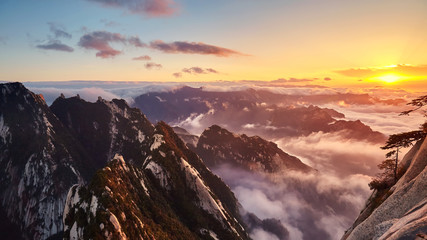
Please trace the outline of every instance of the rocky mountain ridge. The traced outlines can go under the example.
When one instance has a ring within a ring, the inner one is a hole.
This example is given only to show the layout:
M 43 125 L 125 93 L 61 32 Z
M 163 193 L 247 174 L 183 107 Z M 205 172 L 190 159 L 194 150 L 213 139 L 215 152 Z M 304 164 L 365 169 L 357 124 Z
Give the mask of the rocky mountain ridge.
M 106 101 L 100 98 L 93 104 L 76 97 L 69 98 L 59 97 L 49 109 L 41 97 L 29 91 L 20 83 L 0 84 L 1 103 L 0 122 L 0 163 L 3 167 L 1 172 L 0 191 L 1 206 L 0 218 L 7 233 L 13 227 L 16 231 L 14 236 L 4 236 L 8 239 L 38 239 L 59 238 L 64 234 L 65 238 L 111 238 L 202 239 L 249 239 L 239 214 L 239 204 L 230 189 L 204 165 L 203 161 L 184 144 L 168 125 L 161 123 L 153 126 L 139 110 L 131 108 L 122 100 Z
M 83 182 L 89 177 L 91 166 L 88 156 L 75 138 L 62 124 L 45 103 L 42 97 L 29 91 L 20 83 L 0 84 L 0 130 L 1 134 L 0 141 L 0 164 L 1 168 L 0 179 L 0 195 L 2 214 L 2 226 L 8 226 L 12 225 L 22 233 L 9 237 L 13 239 L 18 237 L 40 239 L 45 239 L 58 233 L 62 228 L 62 213 L 69 188 L 74 184 Z M 14 232 L 4 228 L 2 232 L 12 233 Z
M 306 172 L 315 170 L 301 162 L 297 157 L 287 154 L 274 143 L 263 139 L 257 136 L 249 137 L 245 134 L 239 135 L 231 132 L 217 125 L 213 125 L 205 130 L 201 135 L 195 149 L 196 153 L 204 160 L 207 166 L 213 167 L 217 167 L 222 164 L 229 164 L 235 167 L 242 167 L 248 170 L 256 172 L 274 173 L 285 172 L 291 170 Z

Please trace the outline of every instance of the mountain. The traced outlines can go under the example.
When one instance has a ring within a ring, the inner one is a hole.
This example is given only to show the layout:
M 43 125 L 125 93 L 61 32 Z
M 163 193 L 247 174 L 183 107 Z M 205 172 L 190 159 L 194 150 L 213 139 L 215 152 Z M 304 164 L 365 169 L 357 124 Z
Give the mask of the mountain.
M 351 227 L 341 239 L 346 240 L 369 239 L 426 239 L 427 235 L 427 151 L 427 141 L 424 139 L 419 142 L 405 155 L 400 164 L 406 171 L 394 186 L 389 189 L 379 190 L 375 190 L 367 201 L 365 207 L 361 212 L 359 216 Z
M 99 235 L 109 237 L 127 239 L 145 238 L 152 239 L 244 239 L 248 238 L 241 223 L 237 201 L 228 187 L 216 176 L 209 171 L 198 156 L 189 150 L 169 126 L 164 123 L 159 123 L 156 127 L 143 167 L 126 163 L 122 156 L 117 155 L 102 169 L 97 172 L 91 183 L 73 187 L 70 191 L 66 206 L 64 218 L 65 226 L 65 239 L 74 239 L 74 237 L 93 238 Z
M 124 100 L 107 101 L 100 98 L 94 103 L 84 101 L 78 97 L 66 98 L 62 96 L 55 100 L 49 109 L 42 96 L 32 93 L 19 83 L 0 84 L 0 163 L 2 167 L 0 178 L 0 228 L 3 232 L 2 239 L 67 239 L 108 237 L 112 238 L 187 239 L 249 239 L 239 212 L 240 205 L 228 186 L 208 169 L 200 158 L 188 148 L 167 124 L 160 122 L 155 126 L 137 109 L 129 107 Z
M 141 161 L 147 157 L 145 149 L 147 149 L 153 135 L 154 127 L 140 110 L 134 108 L 130 108 L 124 100 L 113 99 L 112 101 L 107 101 L 99 97 L 95 103 L 88 102 L 78 97 L 65 98 L 61 97 L 55 100 L 50 107 L 52 111 L 58 118 L 81 143 L 91 158 L 93 163 L 97 169 L 103 168 L 107 162 L 113 158 L 116 153 L 121 153 L 126 160 L 142 165 Z
M 213 125 L 205 130 L 201 135 L 195 150 L 198 154 L 205 162 L 207 166 L 212 167 L 218 166 L 222 164 L 230 164 L 236 167 L 241 167 L 256 172 L 263 172 L 270 173 L 285 172 L 289 170 L 294 170 L 306 172 L 314 170 L 300 161 L 297 157 L 289 155 L 283 151 L 274 143 L 263 139 L 257 136 L 249 137 L 244 134 L 241 135 L 235 134 L 217 125 Z
M 0 227 L 3 239 L 45 239 L 61 232 L 63 227 L 62 220 L 62 213 L 69 188 L 76 183 L 82 183 L 88 178 L 93 167 L 87 154 L 79 142 L 67 129 L 49 109 L 42 96 L 32 93 L 19 83 L 0 84 L 0 198 L 1 202 L 0 211 Z
M 185 86 L 168 92 L 150 92 L 139 96 L 135 98 L 134 106 L 142 110 L 152 122 L 162 121 L 188 129 L 193 128 L 200 131 L 214 124 L 225 126 L 230 130 L 236 132 L 242 132 L 270 139 L 278 137 L 293 136 L 304 136 L 317 132 L 331 132 L 340 134 L 349 139 L 366 140 L 372 142 L 384 142 L 386 137 L 382 134 L 373 130 L 368 126 L 359 121 L 349 121 L 344 119 L 345 115 L 332 109 L 316 107 L 312 104 L 322 104 L 330 102 L 338 102 L 368 105 L 377 101 L 366 95 L 347 94 L 323 95 L 314 97 L 298 95 L 288 95 L 275 93 L 268 91 L 251 89 L 227 92 L 206 91 L 202 88 L 193 88 Z M 326 101 L 320 101 L 323 97 Z
M 196 147 L 199 140 L 199 136 L 194 135 L 190 133 L 185 129 L 180 127 L 174 126 L 176 127 L 173 127 L 174 132 L 189 146 L 192 148 L 194 148 Z

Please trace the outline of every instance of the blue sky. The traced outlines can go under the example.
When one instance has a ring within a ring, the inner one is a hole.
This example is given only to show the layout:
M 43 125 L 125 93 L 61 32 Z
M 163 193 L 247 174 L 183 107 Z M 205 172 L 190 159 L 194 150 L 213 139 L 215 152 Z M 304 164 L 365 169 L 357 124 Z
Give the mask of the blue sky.
M 398 1 L 394 0 L 367 1 L 309 0 L 292 1 L 220 0 L 216 1 L 194 0 L 119 0 L 116 6 L 107 6 L 110 0 L 18 0 L 1 0 L 0 5 L 0 80 L 19 81 L 110 80 L 143 81 L 201 81 L 253 79 L 258 80 L 271 80 L 279 78 L 318 78 L 331 77 L 347 84 L 356 84 L 360 76 L 351 77 L 338 75 L 335 71 L 356 68 L 379 68 L 391 65 L 405 64 L 417 67 L 427 64 L 427 37 L 426 24 L 427 1 L 421 0 Z M 92 46 L 82 46 L 80 41 L 83 36 L 101 31 L 122 36 L 122 40 L 106 42 L 117 54 L 104 57 L 96 56 L 97 50 Z M 212 47 L 231 50 L 240 53 L 227 56 L 200 51 L 189 53 L 179 49 L 171 53 L 148 45 L 156 39 L 175 47 L 174 42 L 194 43 L 191 48 Z M 133 3 L 143 7 L 152 4 L 160 7 L 161 14 L 146 10 L 134 12 L 128 6 Z M 182 70 L 194 67 L 213 69 L 217 72 L 186 73 Z M 137 37 L 147 47 L 136 47 L 128 41 L 130 37 Z M 60 36 L 56 38 L 51 27 L 71 34 L 71 38 Z M 59 51 L 52 48 L 51 43 L 58 43 L 74 51 Z M 150 56 L 150 61 L 136 61 L 131 59 L 146 55 Z M 174 73 L 179 73 L 180 78 L 175 80 Z M 40 48 L 48 44 L 51 48 Z

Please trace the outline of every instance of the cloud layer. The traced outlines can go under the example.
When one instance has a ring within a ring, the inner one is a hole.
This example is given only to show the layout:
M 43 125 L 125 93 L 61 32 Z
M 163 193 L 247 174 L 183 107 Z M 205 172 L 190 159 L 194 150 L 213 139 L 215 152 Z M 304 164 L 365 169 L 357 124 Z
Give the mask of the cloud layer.
M 66 32 L 65 28 L 57 24 L 53 23 L 48 23 L 48 24 L 50 27 L 50 31 L 54 34 L 55 38 L 64 38 L 71 39 L 72 37 L 72 35 L 70 33 Z
M 62 43 L 59 39 L 60 38 L 72 39 L 72 35 L 70 33 L 66 32 L 65 28 L 58 24 L 54 23 L 48 23 L 50 32 L 55 36 L 52 36 L 48 35 L 48 39 L 47 43 L 41 44 L 36 45 L 37 48 L 45 50 L 51 50 L 67 52 L 73 52 L 74 50 L 73 48 L 67 45 Z
M 51 41 L 46 44 L 40 44 L 36 46 L 37 48 L 47 50 L 52 50 L 68 52 L 73 52 L 74 50 L 73 48 L 67 45 L 63 44 L 59 41 Z
M 130 13 L 153 17 L 167 16 L 171 15 L 176 12 L 176 5 L 173 0 L 86 0 L 88 1 L 95 2 L 107 7 L 111 7 L 123 9 Z
M 261 219 L 278 219 L 289 232 L 289 239 L 296 240 L 310 240 L 339 239 L 358 214 L 369 194 L 368 184 L 370 177 L 356 174 L 348 175 L 343 178 L 323 173 L 302 174 L 295 172 L 288 172 L 272 176 L 255 173 L 224 165 L 217 168 L 212 168 L 213 172 L 217 174 L 231 187 L 245 210 L 253 213 Z M 259 230 L 249 233 L 258 240 L 275 239 L 272 235 Z
M 234 55 L 243 55 L 236 51 L 229 49 L 220 47 L 199 42 L 195 42 L 177 41 L 169 43 L 166 43 L 160 40 L 150 42 L 149 48 L 161 51 L 165 53 L 170 53 L 175 54 L 177 53 L 192 54 L 213 55 L 221 57 L 226 57 Z
M 186 54 L 193 54 L 212 55 L 226 57 L 233 55 L 242 55 L 236 51 L 212 45 L 201 43 L 177 41 L 170 43 L 166 43 L 160 40 L 153 41 L 149 44 L 142 42 L 139 37 L 135 36 L 127 37 L 119 33 L 115 33 L 104 31 L 92 31 L 94 32 L 87 33 L 80 38 L 78 45 L 86 49 L 92 49 L 97 50 L 96 56 L 103 58 L 112 58 L 122 53 L 122 51 L 115 49 L 110 45 L 113 43 L 119 43 L 125 45 L 130 45 L 139 48 L 148 48 L 161 51 L 162 53 L 175 54 L 179 53 Z M 133 60 L 147 60 L 152 59 L 148 56 L 142 56 L 133 58 Z M 215 73 L 216 72 L 213 68 L 204 69 L 205 72 Z M 192 68 L 186 71 L 194 71 L 191 73 L 197 73 L 198 69 Z
M 145 46 L 138 37 L 126 37 L 118 33 L 113 33 L 105 31 L 93 31 L 95 32 L 88 33 L 82 36 L 79 41 L 78 45 L 86 49 L 92 49 L 97 50 L 96 56 L 102 58 L 112 58 L 122 53 L 122 51 L 117 50 L 110 46 L 111 43 L 117 43 L 128 44 L 132 45 L 136 47 L 143 47 Z
M 143 56 L 136 57 L 131 60 L 142 61 L 147 61 L 151 60 L 151 57 L 147 55 L 143 55 Z
M 220 73 L 218 71 L 212 68 L 204 68 L 196 67 L 193 67 L 189 68 L 184 68 L 179 72 L 173 73 L 172 75 L 177 78 L 182 77 L 183 73 L 198 75 L 199 74 L 208 74 L 212 73 L 216 74 Z
M 147 63 L 144 65 L 146 69 L 159 69 L 163 67 L 161 66 L 163 65 L 152 62 L 148 62 L 150 63 Z
M 341 70 L 336 71 L 336 72 L 345 76 L 354 77 L 365 78 L 372 77 L 380 75 L 395 73 L 399 73 L 404 75 L 415 76 L 427 76 L 427 65 L 420 65 L 416 66 L 399 64 L 400 65 L 389 66 L 391 67 L 373 68 L 356 68 Z

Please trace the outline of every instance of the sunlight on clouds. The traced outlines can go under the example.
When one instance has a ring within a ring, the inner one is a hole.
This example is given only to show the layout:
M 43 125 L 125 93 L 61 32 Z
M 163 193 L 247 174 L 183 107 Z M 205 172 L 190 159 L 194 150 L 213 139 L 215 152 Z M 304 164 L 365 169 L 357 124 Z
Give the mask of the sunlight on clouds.
M 384 82 L 389 83 L 393 83 L 402 79 L 402 77 L 395 74 L 386 74 L 388 75 L 383 75 L 376 78 Z

